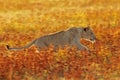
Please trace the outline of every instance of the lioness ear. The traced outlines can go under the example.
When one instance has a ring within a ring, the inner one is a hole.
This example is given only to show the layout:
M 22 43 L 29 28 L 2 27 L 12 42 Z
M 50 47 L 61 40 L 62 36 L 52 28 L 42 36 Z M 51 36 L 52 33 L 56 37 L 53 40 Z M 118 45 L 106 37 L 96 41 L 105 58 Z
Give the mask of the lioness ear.
M 84 31 L 85 31 L 89 30 L 89 26 L 85 28 L 84 27 Z

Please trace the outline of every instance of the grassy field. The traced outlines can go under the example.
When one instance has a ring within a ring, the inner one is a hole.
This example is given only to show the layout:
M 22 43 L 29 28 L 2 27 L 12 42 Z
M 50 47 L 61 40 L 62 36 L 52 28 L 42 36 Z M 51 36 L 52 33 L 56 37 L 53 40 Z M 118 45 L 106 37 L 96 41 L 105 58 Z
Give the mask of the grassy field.
M 0 80 L 120 80 L 120 0 L 0 0 Z M 59 31 L 64 30 L 71 27 L 83 27 L 90 26 L 93 30 L 98 40 L 93 44 L 85 40 L 81 40 L 81 44 L 82 43 L 87 46 L 91 50 L 91 54 L 89 54 L 85 51 L 77 51 L 74 47 L 69 50 L 67 45 L 64 49 L 60 49 L 55 53 L 52 46 L 48 47 L 48 49 L 44 50 L 39 53 L 36 53 L 36 48 L 33 46 L 28 49 L 19 51 L 9 51 L 4 47 L 8 44 L 12 46 L 22 46 L 28 43 L 34 39 L 47 34 L 53 33 Z

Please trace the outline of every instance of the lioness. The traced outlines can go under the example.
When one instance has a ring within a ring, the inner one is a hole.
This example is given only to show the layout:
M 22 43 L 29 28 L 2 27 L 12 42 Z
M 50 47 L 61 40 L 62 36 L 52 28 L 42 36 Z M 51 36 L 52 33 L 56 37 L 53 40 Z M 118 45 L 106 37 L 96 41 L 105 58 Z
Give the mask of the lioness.
M 75 46 L 78 48 L 76 49 L 83 50 L 87 50 L 89 49 L 80 43 L 80 39 L 83 38 L 90 41 L 95 42 L 96 38 L 93 32 L 90 28 L 91 27 L 82 28 L 78 28 L 72 27 L 74 28 L 71 28 L 67 30 L 58 32 L 53 34 L 47 35 L 44 36 L 36 39 L 32 41 L 32 42 L 25 46 L 18 48 L 10 48 L 8 45 L 6 46 L 8 50 L 18 50 L 25 49 L 29 47 L 34 44 L 37 48 L 39 50 L 43 48 L 45 48 L 49 46 L 50 44 L 54 45 L 55 49 L 56 48 L 59 46 L 64 47 L 66 45 L 71 46 Z

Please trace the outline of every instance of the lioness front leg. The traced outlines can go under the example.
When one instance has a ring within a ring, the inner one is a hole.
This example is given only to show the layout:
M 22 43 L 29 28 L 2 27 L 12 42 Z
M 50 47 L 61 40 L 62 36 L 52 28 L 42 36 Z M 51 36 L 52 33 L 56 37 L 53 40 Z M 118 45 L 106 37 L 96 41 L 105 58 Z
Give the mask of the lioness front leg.
M 91 52 L 86 46 L 79 44 L 76 45 L 78 50 L 84 50 L 88 52 L 88 53 L 92 53 Z
M 89 53 L 90 50 L 85 46 L 81 44 L 79 44 L 81 43 L 77 41 L 76 40 L 75 45 L 79 50 L 87 50 Z
M 89 49 L 83 45 L 77 44 L 76 45 L 79 50 L 87 50 L 88 52 Z

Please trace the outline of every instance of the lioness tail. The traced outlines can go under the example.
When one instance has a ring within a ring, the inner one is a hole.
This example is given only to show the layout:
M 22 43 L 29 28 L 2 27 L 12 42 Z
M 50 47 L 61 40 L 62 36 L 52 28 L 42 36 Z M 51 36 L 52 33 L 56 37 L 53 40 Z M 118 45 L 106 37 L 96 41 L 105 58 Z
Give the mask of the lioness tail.
M 12 48 L 8 45 L 6 45 L 6 48 L 9 50 L 19 50 L 28 48 L 34 44 L 36 40 L 33 40 L 32 42 L 25 46 L 17 48 Z

